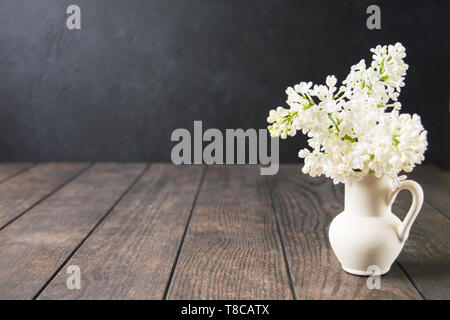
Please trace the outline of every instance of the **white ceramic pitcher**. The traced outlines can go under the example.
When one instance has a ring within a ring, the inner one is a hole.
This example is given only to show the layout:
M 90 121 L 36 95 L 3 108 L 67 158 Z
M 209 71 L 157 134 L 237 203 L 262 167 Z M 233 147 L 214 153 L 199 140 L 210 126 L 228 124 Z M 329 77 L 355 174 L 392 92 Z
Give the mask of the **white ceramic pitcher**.
M 383 274 L 389 271 L 392 264 L 400 253 L 407 238 L 411 227 L 423 204 L 423 190 L 419 184 L 411 180 L 402 181 L 399 187 L 393 191 L 391 187 L 390 180 L 386 177 L 377 178 L 373 175 L 369 175 L 359 182 L 346 182 L 345 187 L 345 206 L 344 211 L 334 218 L 329 228 L 329 237 L 331 245 L 344 270 L 352 274 L 365 275 Z M 401 189 L 408 189 L 412 194 L 412 205 L 403 222 L 391 212 L 391 206 Z

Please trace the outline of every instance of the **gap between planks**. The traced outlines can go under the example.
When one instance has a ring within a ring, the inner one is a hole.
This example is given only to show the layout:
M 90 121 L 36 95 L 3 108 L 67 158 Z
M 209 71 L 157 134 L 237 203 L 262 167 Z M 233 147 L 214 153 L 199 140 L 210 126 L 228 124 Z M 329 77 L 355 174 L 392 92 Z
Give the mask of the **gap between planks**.
M 285 263 L 285 265 L 289 280 L 289 285 L 292 293 L 293 299 L 293 300 L 297 300 L 297 296 L 295 290 L 295 289 L 292 272 L 287 258 L 285 242 L 282 235 L 282 229 L 280 219 L 278 213 L 276 209 L 275 204 L 273 199 L 272 188 L 269 182 L 269 177 L 265 177 L 266 184 L 267 186 L 271 204 L 277 227 L 277 229 L 282 248 L 283 256 Z
M 185 239 L 190 223 L 197 201 L 200 192 L 203 185 L 204 177 L 205 177 L 208 166 L 204 166 L 203 169 L 199 184 L 198 186 L 190 212 L 182 237 L 176 256 L 173 266 L 171 270 L 167 285 L 164 292 L 162 301 L 163 300 L 167 300 L 167 296 L 172 282 L 176 267 L 177 267 L 180 254 L 182 250 Z
M 13 178 L 18 175 L 19 175 L 37 165 L 34 163 L 5 163 L 0 163 L 0 166 L 4 167 L 5 166 L 9 166 L 13 168 L 7 168 L 6 171 L 8 172 L 0 174 L 0 184 L 5 182 Z

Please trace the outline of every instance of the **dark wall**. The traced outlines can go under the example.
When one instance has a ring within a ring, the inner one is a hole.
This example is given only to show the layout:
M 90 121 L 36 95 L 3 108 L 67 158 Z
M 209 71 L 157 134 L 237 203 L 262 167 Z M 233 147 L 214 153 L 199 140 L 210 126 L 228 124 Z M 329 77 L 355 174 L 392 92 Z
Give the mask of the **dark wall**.
M 170 0 L 136 1 L 114 0 L 28 0 L 0 0 L 0 161 L 31 160 L 168 161 L 173 144 L 169 141 L 172 130 L 182 127 L 192 130 L 194 120 L 203 120 L 203 128 L 265 128 L 268 109 L 284 104 L 286 87 L 304 80 L 323 83 L 327 74 L 335 74 L 341 81 L 351 66 L 363 58 L 370 59 L 369 49 L 379 44 L 402 42 L 407 49 L 407 62 L 410 66 L 401 98 L 404 112 L 419 113 L 428 132 L 430 145 L 426 161 L 450 168 L 449 128 L 449 7 L 446 1 L 356 1 Z M 280 161 L 297 162 L 297 151 L 306 143 L 304 137 L 300 136 L 281 142 Z M 70 31 L 65 27 L 66 9 L 70 3 L 81 6 L 82 31 Z M 382 30 L 366 29 L 366 7 L 375 3 L 381 7 Z

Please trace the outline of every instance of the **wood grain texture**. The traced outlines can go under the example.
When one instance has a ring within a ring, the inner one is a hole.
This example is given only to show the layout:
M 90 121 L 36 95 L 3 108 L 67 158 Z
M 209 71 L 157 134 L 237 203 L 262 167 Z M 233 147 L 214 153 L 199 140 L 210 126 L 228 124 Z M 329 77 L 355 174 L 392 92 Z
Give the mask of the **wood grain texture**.
M 448 219 L 434 208 L 425 202 L 418 216 L 411 229 L 409 237 L 397 261 L 409 276 L 423 296 L 427 299 L 450 299 L 450 223 Z M 409 208 L 411 203 L 411 195 L 406 191 L 401 191 L 393 207 L 393 212 L 403 217 Z M 425 198 L 439 191 L 428 190 L 425 184 Z
M 0 185 L 0 228 L 27 210 L 43 198 L 51 193 L 89 165 L 86 163 L 45 163 L 33 167 L 19 175 L 1 184 Z
M 450 172 L 445 170 L 440 169 L 432 165 L 422 165 L 415 168 L 412 172 L 407 174 L 408 178 L 419 182 L 424 190 L 425 200 L 429 204 L 435 208 L 448 218 L 450 217 Z
M 1 183 L 10 178 L 20 173 L 34 165 L 31 163 L 18 162 L 16 163 L 0 163 L 0 183 Z
M 214 166 L 208 168 L 192 217 L 168 294 L 168 299 L 292 299 L 287 272 L 279 236 L 264 176 L 260 176 L 258 166 Z
M 397 265 L 394 264 L 389 273 L 381 278 L 381 290 L 370 290 L 367 286 L 367 278 L 351 275 L 343 271 L 329 244 L 328 235 L 328 229 L 333 217 L 342 211 L 344 203 L 343 194 L 343 185 L 334 186 L 330 179 L 322 177 L 315 178 L 302 174 L 300 166 L 291 165 L 282 166 L 278 175 L 268 178 L 274 205 L 280 226 L 283 241 L 289 266 L 294 284 L 296 298 L 301 299 L 421 299 L 420 295 Z
M 33 298 L 99 221 L 110 209 L 124 192 L 144 169 L 145 165 L 141 164 L 96 164 L 43 202 L 36 206 L 20 219 L 11 224 L 0 232 L 0 299 L 28 299 Z
M 82 271 L 82 279 L 81 290 L 68 290 L 66 286 L 67 273 L 64 267 L 40 296 L 39 299 L 162 299 L 167 286 L 189 216 L 199 187 L 200 179 L 205 167 L 197 166 L 179 166 L 159 164 L 152 164 L 149 170 L 130 191 L 70 260 L 67 265 L 78 265 Z
M 0 299 L 31 299 L 41 292 L 38 299 L 162 299 L 166 293 L 168 299 L 329 299 L 450 299 L 450 239 L 448 213 L 448 173 L 431 166 L 419 167 L 407 177 L 419 182 L 424 188 L 426 202 L 411 230 L 410 236 L 401 254 L 389 273 L 381 278 L 381 290 L 369 290 L 366 285 L 367 278 L 350 275 L 342 270 L 329 245 L 328 228 L 333 217 L 342 211 L 344 203 L 343 185 L 334 186 L 327 178 L 312 178 L 301 173 L 300 166 L 282 165 L 277 176 L 260 177 L 258 166 L 209 166 L 201 184 L 202 167 L 153 164 L 143 176 L 145 164 L 97 164 L 83 172 L 87 164 L 50 164 L 37 165 L 30 168 L 0 165 L 0 178 L 3 171 L 7 180 L 0 184 L 0 222 L 26 211 L 24 215 L 0 231 Z M 67 265 L 81 266 L 82 290 L 67 290 Z M 402 190 L 393 206 L 393 211 L 402 219 L 410 205 L 410 194 Z M 290 277 L 295 295 L 290 288 Z

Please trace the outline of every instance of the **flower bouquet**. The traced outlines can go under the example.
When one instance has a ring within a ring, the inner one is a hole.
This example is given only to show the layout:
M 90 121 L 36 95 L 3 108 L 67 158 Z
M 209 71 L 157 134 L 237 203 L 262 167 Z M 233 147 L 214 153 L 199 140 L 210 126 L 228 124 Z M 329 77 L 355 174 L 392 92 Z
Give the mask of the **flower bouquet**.
M 423 204 L 423 192 L 419 184 L 398 173 L 402 171 L 409 172 L 424 160 L 424 153 L 427 147 L 427 134 L 418 115 L 400 114 L 401 104 L 398 99 L 408 67 L 404 61 L 406 49 L 398 42 L 394 45 L 381 46 L 371 49 L 373 55 L 369 68 L 364 60 L 351 67 L 350 72 L 338 90 L 336 76 L 327 76 L 325 85 L 314 85 L 310 82 L 302 82 L 286 90 L 289 109 L 281 107 L 270 111 L 268 119 L 271 136 L 284 138 L 294 135 L 300 130 L 309 137 L 308 144 L 311 148 L 301 149 L 298 156 L 304 159 L 303 173 L 313 176 L 324 175 L 333 179 L 333 183 L 345 182 L 345 210 L 333 219 L 329 231 L 330 243 L 344 270 L 355 275 L 384 274 L 388 271 L 403 247 L 413 223 Z M 413 197 L 411 208 L 403 221 L 391 212 L 391 206 L 401 188 L 409 190 Z
M 334 183 L 344 182 L 350 179 L 358 181 L 369 174 L 373 174 L 377 177 L 388 176 L 395 184 L 407 177 L 398 175 L 400 171 L 410 172 L 416 164 L 420 164 L 424 159 L 424 155 L 427 145 L 427 134 L 418 115 L 400 114 L 401 104 L 398 99 L 401 88 L 405 85 L 404 80 L 408 66 L 403 60 L 406 56 L 405 48 L 398 42 L 396 45 L 381 46 L 371 49 L 373 59 L 368 68 L 363 58 L 358 64 L 352 66 L 348 75 L 338 90 L 336 86 L 337 80 L 335 76 L 327 76 L 325 85 L 314 85 L 310 82 L 302 82 L 286 89 L 288 109 L 280 107 L 270 111 L 268 122 L 272 124 L 268 128 L 272 137 L 280 137 L 284 139 L 288 136 L 293 136 L 300 130 L 309 137 L 308 143 L 312 150 L 306 149 L 300 150 L 299 157 L 304 159 L 305 164 L 302 171 L 314 177 L 322 174 L 333 179 Z

